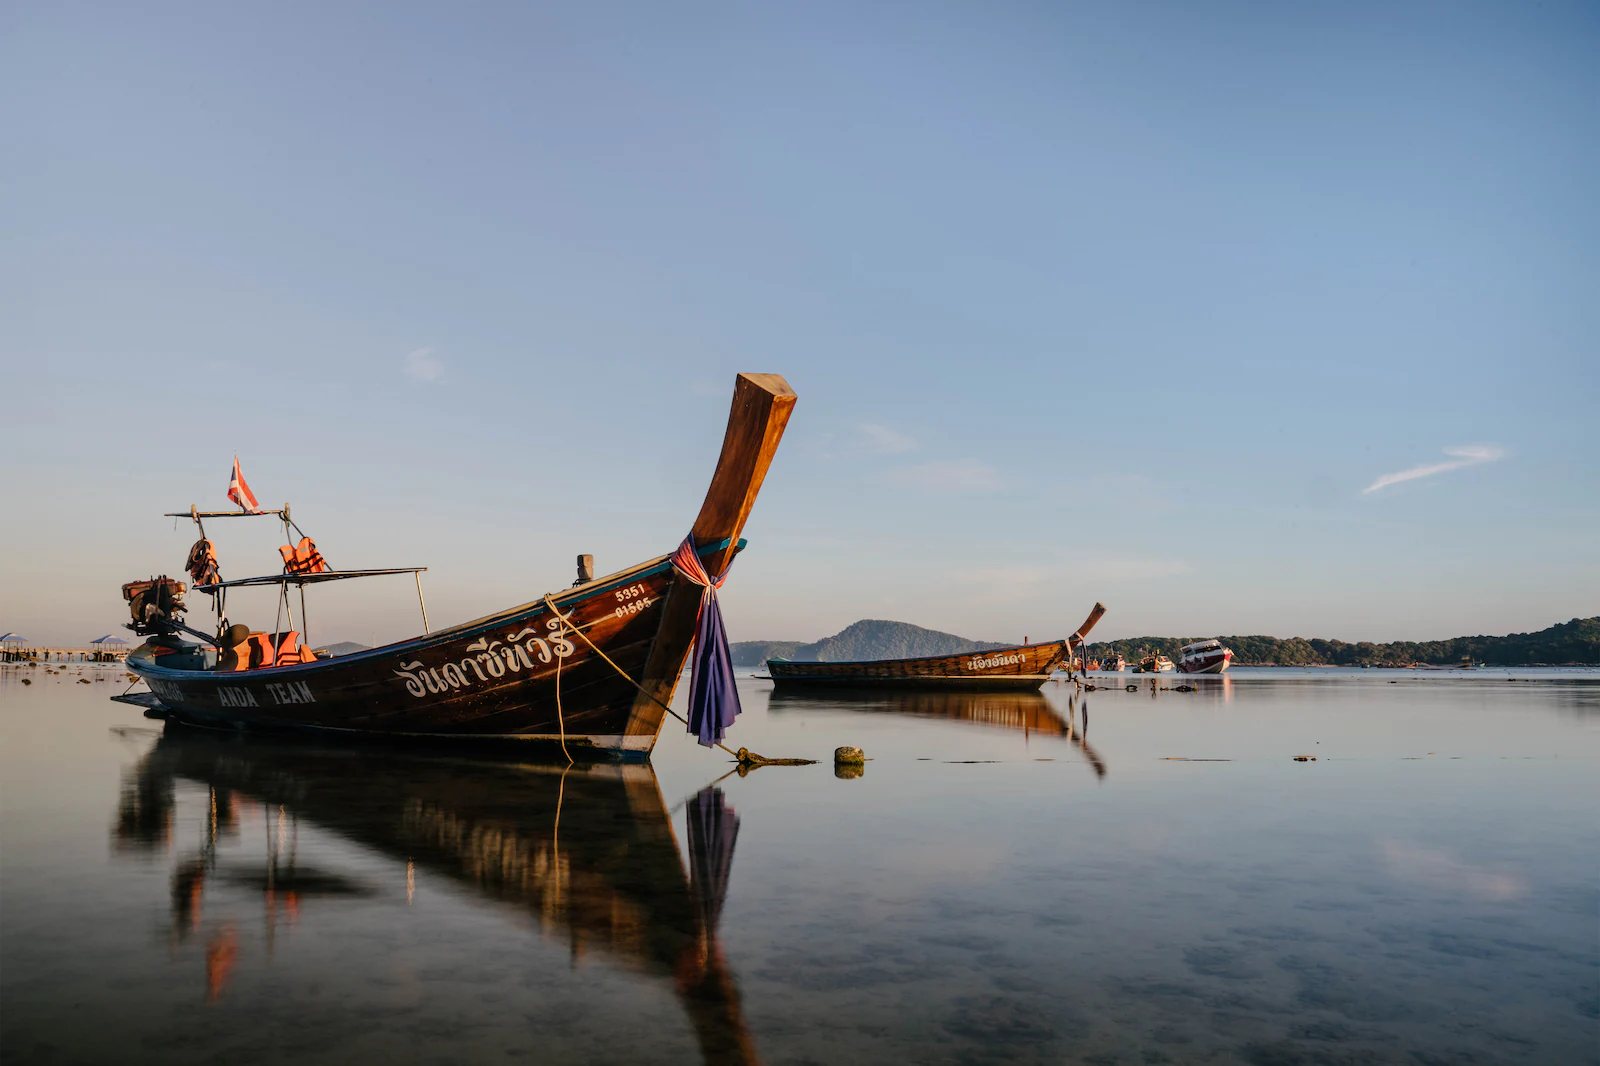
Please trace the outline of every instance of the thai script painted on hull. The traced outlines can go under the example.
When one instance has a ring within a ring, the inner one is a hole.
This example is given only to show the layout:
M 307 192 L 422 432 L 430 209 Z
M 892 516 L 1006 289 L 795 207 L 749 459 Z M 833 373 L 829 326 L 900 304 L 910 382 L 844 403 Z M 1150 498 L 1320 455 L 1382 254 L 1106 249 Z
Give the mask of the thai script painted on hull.
M 530 626 L 505 637 L 504 641 L 482 638 L 466 646 L 467 657 L 431 667 L 420 661 L 402 662 L 395 674 L 404 679 L 406 690 L 415 698 L 459 690 L 525 670 L 534 672 L 542 665 L 571 656 L 576 647 L 565 635 L 565 626 L 560 620 L 552 618 L 545 622 L 547 632 L 541 636 L 536 628 Z
M 981 658 L 974 658 L 968 661 L 968 668 L 974 670 L 987 669 L 1002 666 L 1020 664 L 1024 658 L 1019 654 Z

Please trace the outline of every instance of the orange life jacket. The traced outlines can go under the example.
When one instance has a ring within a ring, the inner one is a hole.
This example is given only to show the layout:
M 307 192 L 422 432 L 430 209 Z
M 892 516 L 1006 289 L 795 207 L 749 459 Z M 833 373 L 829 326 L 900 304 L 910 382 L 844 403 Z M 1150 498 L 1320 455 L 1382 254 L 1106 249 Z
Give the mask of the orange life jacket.
M 299 642 L 300 632 L 291 630 L 278 635 L 278 640 L 271 665 L 278 667 L 297 665 L 305 663 L 313 663 L 317 661 L 315 654 L 309 646 Z
M 285 573 L 294 574 L 307 574 L 327 571 L 330 568 L 309 537 L 303 537 L 296 546 L 282 545 L 279 550 L 284 562 Z
M 270 635 L 264 632 L 252 632 L 247 639 L 246 643 L 249 649 L 249 653 L 247 669 L 260 669 L 275 666 L 275 654 Z
M 192 546 L 185 565 L 195 585 L 215 583 L 218 575 L 217 560 L 213 543 L 207 539 L 201 538 Z

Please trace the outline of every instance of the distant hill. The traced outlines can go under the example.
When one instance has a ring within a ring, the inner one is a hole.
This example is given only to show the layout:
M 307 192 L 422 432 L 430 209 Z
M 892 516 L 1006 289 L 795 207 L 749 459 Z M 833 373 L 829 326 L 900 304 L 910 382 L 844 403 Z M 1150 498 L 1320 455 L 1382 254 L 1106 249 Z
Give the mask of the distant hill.
M 770 658 L 779 656 L 800 661 L 865 661 L 960 653 L 1009 646 L 1002 643 L 978 641 L 901 622 L 882 620 L 860 620 L 834 635 L 810 644 L 790 641 L 753 641 L 732 643 L 730 648 L 734 664 L 744 666 L 760 665 Z
M 1267 636 L 1218 636 L 1222 643 L 1235 652 L 1235 665 L 1279 665 L 1402 666 L 1417 662 L 1433 665 L 1454 665 L 1467 658 L 1476 663 L 1510 666 L 1547 665 L 1600 665 L 1600 617 L 1573 619 L 1534 633 L 1521 633 L 1504 636 L 1466 636 L 1433 642 L 1353 643 L 1317 638 L 1278 638 Z M 1155 652 L 1175 659 L 1181 646 L 1207 637 L 1138 637 L 1089 645 L 1089 658 L 1099 658 L 1116 649 L 1131 663 Z

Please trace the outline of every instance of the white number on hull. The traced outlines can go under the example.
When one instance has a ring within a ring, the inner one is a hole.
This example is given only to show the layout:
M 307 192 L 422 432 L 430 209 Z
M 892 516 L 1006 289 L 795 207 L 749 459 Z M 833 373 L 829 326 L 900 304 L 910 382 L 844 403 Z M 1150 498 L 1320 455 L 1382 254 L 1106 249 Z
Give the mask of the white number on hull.
M 657 601 L 649 597 L 632 600 L 625 605 L 614 609 L 614 617 L 619 619 L 635 614 Z

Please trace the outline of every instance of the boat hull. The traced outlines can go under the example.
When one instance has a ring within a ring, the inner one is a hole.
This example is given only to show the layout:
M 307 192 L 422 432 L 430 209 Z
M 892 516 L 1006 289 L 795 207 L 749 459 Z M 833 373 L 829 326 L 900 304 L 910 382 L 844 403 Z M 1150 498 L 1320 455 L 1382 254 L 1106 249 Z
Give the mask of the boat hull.
M 558 608 L 589 640 L 580 639 L 541 601 L 401 643 L 308 664 L 233 672 L 170 669 L 135 651 L 126 666 L 147 683 L 166 717 L 199 726 L 454 740 L 509 740 L 568 748 L 574 754 L 623 759 L 646 759 L 655 741 L 658 721 L 639 729 L 633 719 L 639 692 L 629 679 L 642 677 L 661 632 L 667 599 L 681 578 L 664 557 L 551 597 Z M 616 666 L 595 653 L 589 642 L 603 650 Z
M 780 688 L 910 688 L 973 691 L 1037 691 L 1067 655 L 1066 642 L 1059 641 L 952 655 L 905 659 L 850 662 L 798 662 L 770 659 L 767 664 L 774 683 Z
M 1230 650 L 1215 654 L 1197 657 L 1180 661 L 1178 665 L 1178 672 L 1188 674 L 1222 674 L 1231 664 L 1232 654 Z

